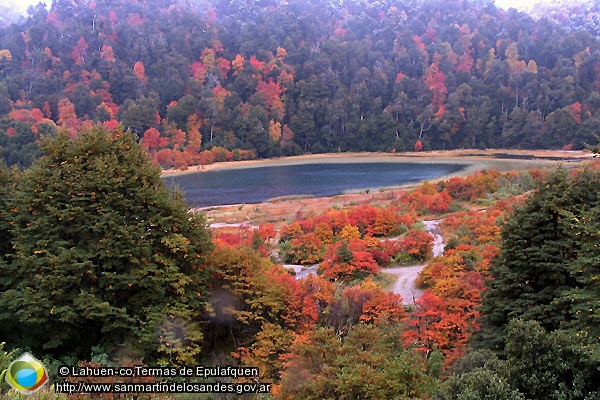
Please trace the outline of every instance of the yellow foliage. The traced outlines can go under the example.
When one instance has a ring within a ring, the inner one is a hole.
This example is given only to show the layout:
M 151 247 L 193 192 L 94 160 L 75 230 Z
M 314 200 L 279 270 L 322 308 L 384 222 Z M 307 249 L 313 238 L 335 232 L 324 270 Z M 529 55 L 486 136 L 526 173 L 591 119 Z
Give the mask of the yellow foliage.
M 270 138 L 275 142 L 278 142 L 281 138 L 282 134 L 282 130 L 281 123 L 273 120 L 270 120 L 269 133 Z
M 360 232 L 358 228 L 358 227 L 351 225 L 345 225 L 342 229 L 339 235 L 341 239 L 349 240 L 353 238 L 360 238 Z
M 0 51 L 0 60 L 3 60 L 5 57 L 7 60 L 11 60 L 12 59 L 12 55 L 10 51 L 7 49 L 3 49 L 1 50 Z

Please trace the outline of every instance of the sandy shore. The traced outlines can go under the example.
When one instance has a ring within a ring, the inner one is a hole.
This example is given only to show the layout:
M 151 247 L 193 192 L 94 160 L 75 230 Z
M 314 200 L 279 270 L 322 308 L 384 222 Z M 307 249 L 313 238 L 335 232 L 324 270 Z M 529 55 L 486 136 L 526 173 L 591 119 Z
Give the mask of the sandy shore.
M 439 162 L 470 165 L 464 172 L 469 173 L 479 169 L 498 169 L 502 171 L 522 168 L 539 167 L 541 163 L 580 160 L 591 158 L 591 153 L 586 151 L 540 150 L 533 151 L 496 149 L 492 150 L 482 150 L 466 149 L 461 150 L 397 153 L 333 153 L 304 155 L 289 157 L 243 161 L 220 162 L 202 166 L 193 166 L 185 170 L 168 169 L 162 172 L 163 177 L 182 175 L 214 170 L 250 168 L 270 166 L 289 165 L 297 165 L 315 163 L 353 163 L 392 162 L 415 163 L 441 163 Z

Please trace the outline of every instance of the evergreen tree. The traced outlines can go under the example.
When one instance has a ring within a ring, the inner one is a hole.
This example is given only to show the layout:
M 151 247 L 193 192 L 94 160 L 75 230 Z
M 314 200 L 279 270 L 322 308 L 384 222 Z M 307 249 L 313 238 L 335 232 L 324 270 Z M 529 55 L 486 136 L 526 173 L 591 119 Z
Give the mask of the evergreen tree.
M 567 330 L 556 330 L 548 333 L 537 321 L 514 320 L 509 323 L 507 337 L 505 345 L 507 358 L 506 363 L 508 370 L 508 381 L 529 399 L 597 399 L 600 394 L 597 383 L 600 378 L 600 372 L 595 364 L 590 364 L 585 349 L 579 345 L 580 339 Z
M 3 163 L 0 162 L 0 264 L 5 260 L 6 256 L 11 250 L 12 237 L 10 231 L 10 225 L 8 219 L 8 210 L 7 206 L 8 200 L 16 179 L 16 172 L 8 170 Z
M 37 354 L 49 353 L 56 356 L 74 355 L 80 358 L 89 357 L 91 347 L 100 344 L 109 352 L 128 351 L 131 356 L 143 356 L 146 362 L 190 362 L 200 351 L 202 336 L 199 319 L 203 310 L 204 284 L 207 274 L 202 268 L 204 257 L 211 249 L 211 241 L 202 218 L 188 214 L 186 205 L 179 196 L 168 191 L 161 180 L 159 169 L 151 165 L 147 156 L 129 132 L 108 133 L 99 126 L 80 133 L 73 141 L 64 133 L 41 142 L 43 157 L 23 173 L 8 201 L 8 217 L 13 237 L 11 261 L 2 267 L 0 278 L 0 331 L 10 344 L 32 349 Z
M 580 286 L 572 272 L 569 263 L 577 258 L 581 247 L 580 237 L 572 232 L 568 214 L 576 218 L 599 202 L 600 197 L 597 190 L 598 174 L 587 171 L 580 172 L 574 181 L 570 180 L 568 171 L 561 167 L 553 172 L 526 201 L 524 206 L 516 210 L 503 227 L 501 253 L 490 270 L 493 279 L 484 295 L 483 312 L 485 316 L 482 330 L 484 339 L 491 348 L 501 349 L 506 327 L 510 320 L 516 318 L 539 321 L 545 329 L 552 330 L 557 329 L 572 318 L 570 306 L 563 296 L 564 292 Z
M 565 214 L 571 222 L 571 234 L 580 239 L 580 247 L 576 259 L 569 263 L 570 272 L 577 281 L 577 285 L 564 293 L 562 300 L 565 304 L 569 304 L 572 320 L 565 326 L 576 332 L 577 340 L 585 348 L 589 361 L 593 365 L 600 365 L 600 359 L 600 306 L 600 204 L 584 211 L 578 216 L 570 212 Z

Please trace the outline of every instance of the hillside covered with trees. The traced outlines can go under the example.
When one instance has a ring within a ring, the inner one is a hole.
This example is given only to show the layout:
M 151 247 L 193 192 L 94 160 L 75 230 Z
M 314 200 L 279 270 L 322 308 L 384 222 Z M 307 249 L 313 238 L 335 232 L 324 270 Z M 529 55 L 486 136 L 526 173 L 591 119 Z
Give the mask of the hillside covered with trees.
M 55 0 L 49 10 L 40 4 L 18 23 L 0 25 L 0 145 L 5 163 L 27 166 L 38 156 L 37 139 L 64 127 L 74 137 L 79 129 L 97 121 L 112 130 L 119 124 L 133 131 L 158 165 L 178 168 L 224 160 L 337 151 L 403 151 L 416 149 L 485 148 L 583 148 L 600 129 L 600 42 L 598 38 L 597 9 L 572 9 L 547 14 L 548 18 L 535 19 L 524 13 L 500 10 L 488 1 L 372 1 L 330 2 L 324 0 L 302 1 L 210 1 L 191 3 L 168 0 L 144 2 L 120 1 Z

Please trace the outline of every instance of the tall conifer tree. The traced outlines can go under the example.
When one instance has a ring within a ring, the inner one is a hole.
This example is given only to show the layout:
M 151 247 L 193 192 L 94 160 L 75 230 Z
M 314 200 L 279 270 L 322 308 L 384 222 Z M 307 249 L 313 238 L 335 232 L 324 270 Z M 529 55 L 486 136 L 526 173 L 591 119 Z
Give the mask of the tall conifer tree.
M 598 174 L 586 170 L 579 172 L 575 178 L 569 178 L 569 172 L 560 166 L 551 175 L 506 222 L 503 228 L 501 253 L 490 271 L 494 278 L 489 284 L 484 296 L 483 313 L 485 317 L 482 331 L 484 339 L 492 348 L 501 349 L 508 322 L 513 319 L 536 320 L 547 330 L 558 329 L 574 317 L 571 312 L 571 306 L 564 296 L 566 292 L 581 285 L 572 270 L 572 263 L 579 255 L 582 247 L 581 236 L 573 231 L 571 221 L 598 204 L 600 197 L 597 187 L 599 181 Z

